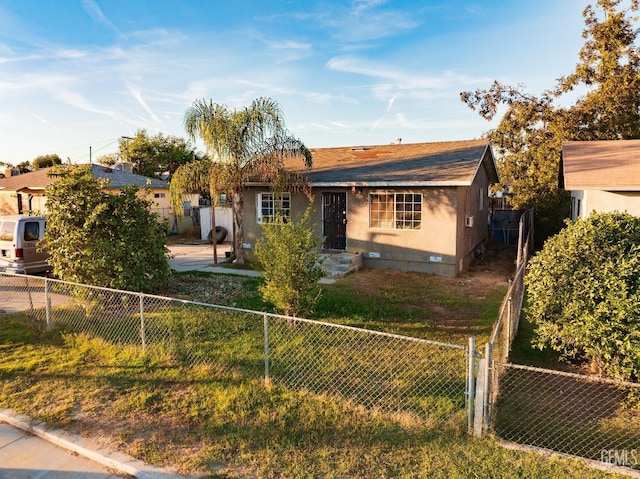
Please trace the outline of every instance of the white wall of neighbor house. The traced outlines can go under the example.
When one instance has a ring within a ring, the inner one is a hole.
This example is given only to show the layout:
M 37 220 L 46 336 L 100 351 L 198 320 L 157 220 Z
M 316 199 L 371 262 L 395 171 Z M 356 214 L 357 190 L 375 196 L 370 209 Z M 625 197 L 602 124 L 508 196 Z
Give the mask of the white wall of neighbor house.
M 626 212 L 635 216 L 640 216 L 640 192 L 635 191 L 631 192 L 592 190 L 577 190 L 571 192 L 571 219 L 574 220 L 579 217 L 586 218 L 594 211 L 599 212 Z
M 227 231 L 227 233 L 225 241 L 233 241 L 233 210 L 229 207 L 215 207 L 215 218 L 216 226 L 224 227 Z M 211 207 L 201 207 L 199 211 L 200 217 L 201 240 L 207 240 L 209 232 L 212 230 L 211 219 Z

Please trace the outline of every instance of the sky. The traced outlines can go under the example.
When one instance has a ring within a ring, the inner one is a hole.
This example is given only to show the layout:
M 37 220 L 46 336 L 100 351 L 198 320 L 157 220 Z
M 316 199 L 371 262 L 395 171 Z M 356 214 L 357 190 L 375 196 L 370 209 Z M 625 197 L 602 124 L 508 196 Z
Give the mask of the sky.
M 144 128 L 150 136 L 157 133 L 187 138 L 183 125 L 184 113 L 194 100 L 203 99 L 240 109 L 261 96 L 274 98 L 282 106 L 288 130 L 310 148 L 390 144 L 400 137 L 404 143 L 476 139 L 497 124 L 486 121 L 460 101 L 459 92 L 489 87 L 494 79 L 513 86 L 522 85 L 529 93 L 538 94 L 554 86 L 557 78 L 572 72 L 582 45 L 583 10 L 589 0 L 359 0 L 329 1 L 301 0 L 0 0 L 0 161 L 16 165 L 44 154 L 57 154 L 65 161 L 85 163 L 116 151 L 119 139 Z M 192 146 L 205 150 L 198 140 Z

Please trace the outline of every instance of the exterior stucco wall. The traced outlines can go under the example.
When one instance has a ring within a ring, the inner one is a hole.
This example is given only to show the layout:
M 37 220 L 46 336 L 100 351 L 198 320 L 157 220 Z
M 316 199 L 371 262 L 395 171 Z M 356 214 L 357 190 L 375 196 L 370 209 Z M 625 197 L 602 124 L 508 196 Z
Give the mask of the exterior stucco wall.
M 40 190 L 36 191 L 22 191 L 18 192 L 14 191 L 0 191 L 0 214 L 4 215 L 15 214 L 40 214 L 46 211 L 45 202 L 46 204 L 46 198 L 43 191 Z M 18 206 L 21 201 L 22 209 L 20 212 Z
M 445 188 L 390 189 L 370 188 L 347 189 L 331 188 L 314 190 L 314 214 L 312 219 L 318 236 L 322 236 L 322 192 L 346 192 L 347 216 L 347 251 L 363 253 L 365 266 L 432 273 L 453 277 L 465 263 L 456 255 L 458 246 L 457 232 L 461 221 L 464 226 L 464 214 L 457 211 L 460 195 L 458 187 Z M 413 193 L 422 193 L 422 229 L 411 230 L 374 228 L 369 227 L 369 194 L 384 192 Z M 256 223 L 257 193 L 269 191 L 265 188 L 250 188 L 245 190 L 244 213 L 244 244 L 252 249 L 260 235 L 260 226 Z M 308 203 L 304 195 L 292 195 L 292 215 L 302 214 Z M 486 232 L 486 216 L 484 223 Z M 472 238 L 468 242 L 476 241 Z
M 596 190 L 581 190 L 577 191 L 572 191 L 572 203 L 580 199 L 580 217 L 585 218 L 589 216 L 593 211 L 602 212 L 614 212 L 612 211 L 626 212 L 635 216 L 640 216 L 640 192 L 616 192 Z M 572 219 L 576 219 L 575 218 L 572 211 Z
M 17 195 L 15 191 L 0 191 L 0 215 L 10 215 L 19 214 L 18 210 Z
M 46 213 L 46 201 L 47 199 L 43 190 L 32 190 L 31 192 L 27 191 L 0 191 L 0 214 L 4 215 L 24 213 L 42 214 Z M 148 193 L 144 190 L 140 191 L 140 196 L 153 202 L 151 211 L 159 214 L 161 220 L 167 220 L 171 227 L 175 220 L 175 214 L 173 209 L 170 204 L 169 189 L 153 189 Z M 21 196 L 22 207 L 22 211 L 18 212 L 18 196 Z M 118 194 L 120 190 L 109 189 L 104 191 L 114 194 Z M 185 223 L 192 224 L 191 218 L 189 221 Z M 154 196 L 158 194 L 158 199 Z
M 457 223 L 458 227 L 458 242 L 457 246 L 458 256 L 457 273 L 465 270 L 481 250 L 488 237 L 488 219 L 489 209 L 488 186 L 488 177 L 485 170 L 481 168 L 476 176 L 474 181 L 470 187 L 458 187 L 459 203 Z

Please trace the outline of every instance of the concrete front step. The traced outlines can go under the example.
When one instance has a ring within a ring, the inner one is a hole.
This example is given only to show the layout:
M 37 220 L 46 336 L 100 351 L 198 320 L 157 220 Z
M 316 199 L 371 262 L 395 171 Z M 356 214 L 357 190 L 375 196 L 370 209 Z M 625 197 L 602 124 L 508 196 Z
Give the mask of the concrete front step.
M 323 265 L 324 266 L 328 277 L 341 277 L 350 272 L 359 270 L 363 264 L 363 259 L 361 253 L 336 252 L 338 253 L 324 253 L 320 256 L 324 258 Z

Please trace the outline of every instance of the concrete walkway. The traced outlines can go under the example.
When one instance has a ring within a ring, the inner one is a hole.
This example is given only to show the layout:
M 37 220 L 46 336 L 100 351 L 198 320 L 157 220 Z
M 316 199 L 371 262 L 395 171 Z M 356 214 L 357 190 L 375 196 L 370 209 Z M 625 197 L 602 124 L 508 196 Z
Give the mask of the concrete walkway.
M 218 263 L 214 263 L 213 252 L 213 245 L 206 243 L 202 244 L 177 244 L 168 246 L 170 253 L 168 261 L 170 268 L 178 272 L 191 271 L 199 271 L 226 274 L 231 274 L 256 277 L 261 275 L 259 271 L 244 269 L 239 269 L 231 267 L 217 266 L 228 261 L 225 254 L 232 251 L 232 245 L 227 243 L 217 245 Z
M 0 479 L 97 479 L 134 478 L 151 479 L 179 479 L 183 477 L 144 463 L 132 457 L 120 453 L 104 445 L 94 438 L 82 437 L 46 427 L 43 423 L 35 422 L 8 409 L 1 409 L 0 414 Z
M 168 261 L 170 268 L 178 272 L 193 271 L 200 271 L 221 274 L 225 274 L 258 277 L 262 274 L 254 270 L 220 266 L 219 265 L 228 261 L 225 254 L 232 251 L 232 244 L 226 243 L 217 245 L 218 263 L 214 263 L 213 254 L 213 245 L 206 243 L 202 244 L 177 244 L 167 246 L 170 252 Z M 330 284 L 335 282 L 335 278 L 322 278 L 319 282 L 322 284 Z

